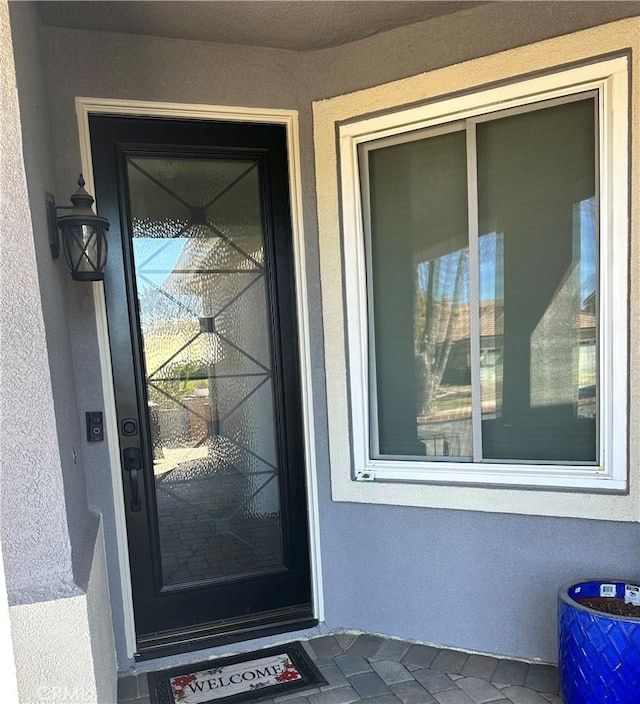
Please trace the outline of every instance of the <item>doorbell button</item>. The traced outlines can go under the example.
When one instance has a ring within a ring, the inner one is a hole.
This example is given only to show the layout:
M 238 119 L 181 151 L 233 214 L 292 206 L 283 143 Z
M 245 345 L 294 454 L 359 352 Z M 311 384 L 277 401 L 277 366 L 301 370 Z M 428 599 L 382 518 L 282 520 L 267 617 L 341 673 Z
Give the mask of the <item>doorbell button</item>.
M 86 412 L 87 440 L 90 442 L 95 442 L 104 440 L 103 414 L 99 411 L 92 412 Z

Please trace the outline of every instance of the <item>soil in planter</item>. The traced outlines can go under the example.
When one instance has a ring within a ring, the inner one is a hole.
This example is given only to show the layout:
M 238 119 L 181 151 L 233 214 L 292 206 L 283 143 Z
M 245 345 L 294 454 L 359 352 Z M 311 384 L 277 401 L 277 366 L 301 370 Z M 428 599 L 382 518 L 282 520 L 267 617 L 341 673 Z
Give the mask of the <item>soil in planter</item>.
M 633 604 L 625 604 L 624 599 L 610 598 L 602 598 L 594 597 L 592 598 L 583 598 L 575 599 L 579 604 L 597 611 L 608 614 L 625 617 L 633 617 L 640 618 L 640 607 Z

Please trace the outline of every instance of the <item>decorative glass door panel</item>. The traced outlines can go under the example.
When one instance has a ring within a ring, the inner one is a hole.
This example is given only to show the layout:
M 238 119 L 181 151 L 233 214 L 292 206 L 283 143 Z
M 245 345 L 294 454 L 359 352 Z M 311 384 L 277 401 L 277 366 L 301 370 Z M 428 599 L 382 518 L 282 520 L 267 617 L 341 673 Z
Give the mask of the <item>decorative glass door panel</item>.
M 146 393 L 150 411 L 155 486 L 163 583 L 167 586 L 229 577 L 248 572 L 282 569 L 284 563 L 278 490 L 271 361 L 264 269 L 264 243 L 257 162 L 244 160 L 190 159 L 139 156 L 126 160 L 135 275 L 145 369 Z
M 118 421 L 136 632 L 141 658 L 307 627 L 314 623 L 312 611 L 293 264 L 285 128 L 278 125 L 103 116 L 90 117 L 97 206 L 111 222 L 105 289 Z

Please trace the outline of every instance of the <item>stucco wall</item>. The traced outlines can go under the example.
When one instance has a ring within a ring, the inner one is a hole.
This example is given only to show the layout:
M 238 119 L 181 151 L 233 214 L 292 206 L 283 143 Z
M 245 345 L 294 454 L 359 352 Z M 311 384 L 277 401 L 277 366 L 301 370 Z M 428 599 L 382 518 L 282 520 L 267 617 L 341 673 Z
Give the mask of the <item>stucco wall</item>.
M 22 125 L 24 163 L 31 209 L 38 274 L 55 412 L 60 462 L 65 493 L 66 515 L 74 565 L 76 571 L 83 556 L 84 539 L 88 514 L 80 415 L 77 403 L 73 360 L 69 330 L 69 316 L 67 310 L 67 297 L 85 296 L 91 299 L 91 292 L 87 287 L 72 281 L 62 257 L 55 262 L 50 255 L 44 201 L 44 192 L 56 193 L 51 147 L 52 136 L 49 118 L 49 106 L 41 53 L 40 25 L 35 8 L 31 3 L 10 3 L 10 11 L 12 32 L 17 39 L 14 43 L 15 66 Z M 75 181 L 70 181 L 66 189 L 56 194 L 58 205 L 69 205 L 69 195 L 76 189 Z
M 0 44 L 1 86 L 3 112 L 0 139 L 1 238 L 0 273 L 0 379 L 0 406 L 1 526 L 7 585 L 11 603 L 22 603 L 74 592 L 71 553 L 65 510 L 62 474 L 58 449 L 52 386 L 49 368 L 36 261 L 33 232 L 22 151 L 22 138 L 7 4 L 3 2 Z
M 80 576 L 83 586 L 75 595 L 51 601 L 16 605 L 10 609 L 20 702 L 26 704 L 114 704 L 117 700 L 117 674 L 114 643 L 106 584 L 103 534 L 99 516 L 94 515 L 88 523 L 89 529 L 86 536 L 85 551 L 89 557 L 86 573 Z
M 313 354 L 313 368 L 326 618 L 329 627 L 354 627 L 465 648 L 550 660 L 555 657 L 554 598 L 559 583 L 590 573 L 638 574 L 639 526 L 631 524 L 338 503 L 331 502 L 327 443 L 312 136 L 311 101 L 380 83 L 639 12 L 638 3 L 531 3 L 492 4 L 341 47 L 309 54 L 49 28 L 45 31 L 53 133 L 56 137 L 57 186 L 63 191 L 73 179 L 80 159 L 73 101 L 75 96 L 292 108 L 300 109 L 303 180 Z M 112 595 L 116 604 L 120 603 L 106 449 L 96 445 L 87 456 L 89 501 L 104 514 Z M 72 332 L 75 351 L 86 353 L 77 377 L 80 407 L 100 402 L 91 306 L 83 302 L 69 304 L 75 320 Z M 116 634 L 122 654 L 122 614 L 116 614 Z M 461 603 L 460 585 L 474 587 Z
M 11 629 L 10 615 L 4 568 L 4 562 L 0 557 L 0 651 L 5 655 L 0 661 L 0 679 L 3 683 L 3 696 L 6 700 L 8 704 L 18 704 L 18 690 L 14 656 L 12 658 L 13 644 Z M 0 555 L 2 551 L 1 538 L 0 540 Z
M 53 601 L 11 606 L 11 617 L 20 701 L 25 704 L 64 703 L 82 704 L 97 701 L 92 665 L 89 633 L 87 627 L 85 595 L 78 594 Z
M 113 704 L 117 699 L 117 660 L 108 586 L 103 524 L 99 514 L 92 514 L 90 522 L 89 539 L 86 546 L 92 558 L 86 589 L 87 613 L 87 621 L 91 646 L 93 673 L 96 695 L 96 704 Z
M 589 2 L 565 2 L 557 1 L 494 2 L 478 8 L 393 30 L 370 38 L 331 49 L 314 52 L 309 57 L 312 62 L 314 79 L 309 89 L 316 99 L 329 97 L 380 84 L 535 42 L 640 13 L 640 1 Z
M 0 442 L 1 536 L 20 702 L 115 702 L 117 669 L 105 570 L 104 544 L 98 515 L 90 523 L 80 452 L 80 435 L 65 305 L 65 287 L 50 259 L 44 204 L 44 189 L 53 190 L 48 110 L 44 78 L 39 52 L 39 24 L 32 5 L 12 6 L 11 19 L 6 1 L 0 2 L 0 102 L 2 109 L 0 140 L 1 251 L 0 264 Z M 12 38 L 17 37 L 14 61 Z M 10 680 L 8 700 L 13 700 Z M 100 672 L 94 672 L 94 663 L 99 663 Z M 12 659 L 9 650 L 3 658 Z

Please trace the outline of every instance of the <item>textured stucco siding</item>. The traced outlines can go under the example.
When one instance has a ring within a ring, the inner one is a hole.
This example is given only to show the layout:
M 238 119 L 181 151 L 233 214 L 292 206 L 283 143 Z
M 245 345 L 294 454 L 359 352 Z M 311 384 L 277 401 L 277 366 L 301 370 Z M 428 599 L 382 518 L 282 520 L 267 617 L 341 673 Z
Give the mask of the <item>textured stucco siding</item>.
M 75 376 L 67 309 L 67 296 L 91 298 L 91 289 L 85 284 L 73 282 L 62 257 L 57 260 L 51 259 L 48 241 L 44 196 L 45 191 L 55 194 L 58 205 L 69 205 L 69 196 L 76 188 L 75 180 L 70 180 L 60 192 L 56 193 L 54 175 L 55 171 L 51 149 L 52 138 L 49 103 L 41 47 L 40 33 L 41 29 L 35 5 L 27 2 L 10 3 L 11 32 L 17 39 L 14 43 L 16 78 L 20 108 L 25 170 L 34 236 L 37 270 L 54 404 L 60 461 L 65 495 L 66 516 L 75 572 L 82 568 L 79 561 L 83 558 L 84 538 L 88 516 L 83 451 L 84 440 L 82 436 L 75 381 Z
M 18 704 L 18 692 L 17 679 L 15 667 L 15 660 L 13 656 L 13 645 L 8 598 L 6 591 L 6 584 L 4 567 L 4 563 L 1 557 L 2 547 L 0 538 L 0 652 L 4 653 L 0 662 L 0 680 L 3 684 L 3 698 L 7 704 Z
M 86 550 L 92 557 L 90 570 L 86 576 L 86 587 L 74 596 L 35 603 L 11 606 L 10 611 L 20 702 L 24 704 L 113 704 L 117 699 L 117 672 L 115 650 L 106 582 L 103 533 L 99 516 L 94 515 L 86 539 Z
M 21 127 L 7 4 L 2 2 L 2 34 L 0 38 L 1 92 L 3 111 L 0 136 L 1 239 L 0 244 L 0 350 L 0 434 L 1 496 L 0 515 L 7 586 L 12 603 L 34 600 L 74 592 L 71 555 L 65 508 L 62 474 L 56 432 L 56 421 L 34 245 L 34 238 L 23 160 Z
M 552 0 L 515 2 L 493 2 L 484 6 L 386 32 L 370 38 L 331 49 L 321 50 L 310 54 L 314 79 L 309 87 L 314 99 L 326 98 L 385 83 L 551 38 L 620 19 L 640 14 L 640 1 L 593 2 Z
M 86 597 L 81 595 L 42 602 L 12 606 L 10 610 L 20 700 L 21 704 L 89 704 L 97 701 L 87 617 Z
M 0 522 L 13 651 L 20 701 L 27 704 L 115 702 L 116 667 L 102 534 L 98 515 L 90 524 L 82 468 L 75 465 L 71 445 L 66 459 L 61 461 L 58 442 L 78 435 L 76 403 L 63 294 L 46 283 L 40 291 L 37 263 L 50 263 L 44 208 L 44 189 L 54 183 L 49 155 L 48 113 L 42 70 L 38 63 L 38 27 L 33 8 L 10 15 L 6 0 L 0 0 L 0 101 L 3 111 L 0 132 L 0 409 Z M 15 65 L 11 35 L 19 37 Z M 48 338 L 47 326 L 61 328 Z M 10 651 L 2 651 L 7 665 L 11 663 Z M 6 700 L 13 701 L 10 678 Z M 94 663 L 101 668 L 98 678 L 94 671 Z M 70 528 L 74 535 L 74 551 L 70 539 Z
M 92 514 L 93 529 L 89 532 L 95 539 L 89 542 L 89 548 L 93 558 L 86 592 L 88 625 L 90 638 L 97 704 L 113 704 L 117 699 L 117 661 L 108 585 L 103 525 L 100 515 Z

